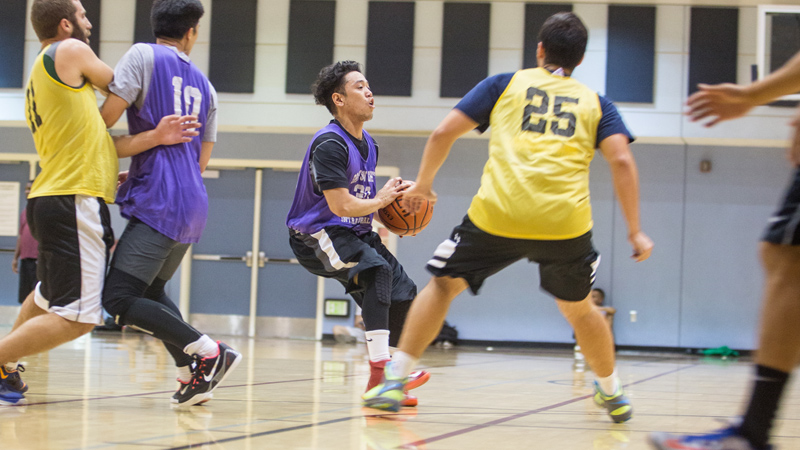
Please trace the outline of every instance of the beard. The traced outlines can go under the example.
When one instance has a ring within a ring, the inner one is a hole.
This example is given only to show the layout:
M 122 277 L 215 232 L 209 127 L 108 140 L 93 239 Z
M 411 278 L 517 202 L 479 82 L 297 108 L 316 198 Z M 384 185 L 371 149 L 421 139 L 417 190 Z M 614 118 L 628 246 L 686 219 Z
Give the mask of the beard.
M 89 32 L 85 32 L 75 21 L 71 20 L 70 21 L 73 27 L 73 31 L 71 37 L 86 43 L 89 44 Z

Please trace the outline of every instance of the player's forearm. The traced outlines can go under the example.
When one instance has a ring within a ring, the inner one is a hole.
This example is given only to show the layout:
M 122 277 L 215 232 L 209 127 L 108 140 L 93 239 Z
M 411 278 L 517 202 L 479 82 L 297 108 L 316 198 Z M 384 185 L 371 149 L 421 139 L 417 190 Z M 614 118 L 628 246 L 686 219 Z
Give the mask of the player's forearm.
M 639 211 L 639 190 L 638 171 L 633 157 L 629 153 L 609 161 L 615 191 L 624 218 L 626 222 L 629 236 L 641 231 Z
M 753 105 L 759 105 L 767 103 L 776 99 L 782 96 L 800 92 L 800 52 L 799 52 L 783 66 L 763 79 L 753 83 L 745 88 L 745 92 Z
M 130 157 L 139 154 L 161 144 L 155 130 L 150 130 L 134 135 L 115 136 L 113 137 L 118 157 L 121 158 Z
M 425 146 L 417 177 L 415 181 L 419 185 L 426 188 L 430 188 L 438 171 L 441 167 L 448 156 L 449 152 L 457 137 L 453 137 L 447 134 L 440 133 L 436 129 L 429 138 Z
M 350 200 L 342 202 L 339 202 L 335 205 L 329 203 L 329 207 L 334 214 L 340 217 L 357 217 L 369 215 L 386 206 L 392 201 L 378 198 L 378 197 L 370 199 L 361 199 L 351 196 Z

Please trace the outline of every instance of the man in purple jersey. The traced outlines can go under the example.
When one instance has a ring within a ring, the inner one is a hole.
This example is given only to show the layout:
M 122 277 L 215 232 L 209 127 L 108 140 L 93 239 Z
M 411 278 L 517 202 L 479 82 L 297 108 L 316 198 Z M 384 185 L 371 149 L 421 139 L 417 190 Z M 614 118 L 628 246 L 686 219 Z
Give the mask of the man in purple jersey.
M 389 346 L 397 343 L 411 300 L 416 296 L 416 286 L 396 259 L 382 243 L 378 234 L 372 231 L 373 213 L 393 202 L 410 183 L 394 177 L 376 192 L 375 172 L 378 156 L 378 145 L 363 128 L 364 123 L 372 118 L 375 105 L 371 90 L 356 61 L 344 61 L 322 68 L 312 89 L 317 104 L 325 105 L 334 118 L 328 125 L 317 132 L 307 150 L 300 172 L 293 203 L 286 222 L 290 232 L 290 245 L 300 264 L 313 274 L 339 281 L 362 309 L 371 369 L 367 391 L 380 382 L 385 364 L 390 360 Z M 425 371 L 412 374 L 407 388 L 411 389 L 424 383 L 430 377 Z M 417 399 L 407 394 L 404 398 L 404 406 L 416 406 Z
M 103 293 L 103 307 L 114 317 L 117 324 L 133 327 L 161 339 L 175 360 L 180 386 L 172 398 L 172 406 L 188 406 L 208 400 L 216 387 L 240 363 L 241 355 L 225 344 L 214 341 L 185 322 L 178 308 L 165 293 L 165 284 L 172 277 L 191 243 L 198 242 L 207 221 L 208 199 L 201 175 L 207 164 L 216 138 L 216 92 L 206 77 L 191 61 L 188 56 L 198 36 L 198 23 L 205 10 L 199 0 L 158 0 L 152 5 L 151 20 L 157 44 L 135 44 L 123 57 L 115 69 L 114 81 L 108 85 L 110 93 L 101 113 L 108 127 L 112 126 L 126 109 L 129 129 L 136 133 L 153 128 L 164 115 L 183 114 L 198 117 L 201 124 L 199 135 L 188 142 L 167 146 L 159 146 L 133 157 L 127 178 L 119 188 L 116 202 L 129 222 L 116 248 Z

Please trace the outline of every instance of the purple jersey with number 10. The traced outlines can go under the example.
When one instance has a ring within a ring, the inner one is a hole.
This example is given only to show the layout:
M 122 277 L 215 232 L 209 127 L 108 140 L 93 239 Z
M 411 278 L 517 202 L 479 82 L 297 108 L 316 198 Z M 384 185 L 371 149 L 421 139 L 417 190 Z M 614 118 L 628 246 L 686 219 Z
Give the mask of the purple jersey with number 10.
M 188 143 L 157 147 L 133 156 L 127 180 L 119 188 L 116 203 L 120 205 L 121 214 L 127 218 L 135 217 L 171 239 L 184 243 L 197 243 L 205 227 L 208 213 L 208 200 L 199 165 L 201 146 L 211 98 L 209 82 L 205 75 L 191 62 L 183 59 L 172 49 L 162 45 L 150 44 L 154 53 L 154 65 L 150 84 L 141 109 L 133 105 L 126 110 L 130 135 L 154 129 L 162 117 L 173 114 L 197 116 L 202 125 L 197 136 Z

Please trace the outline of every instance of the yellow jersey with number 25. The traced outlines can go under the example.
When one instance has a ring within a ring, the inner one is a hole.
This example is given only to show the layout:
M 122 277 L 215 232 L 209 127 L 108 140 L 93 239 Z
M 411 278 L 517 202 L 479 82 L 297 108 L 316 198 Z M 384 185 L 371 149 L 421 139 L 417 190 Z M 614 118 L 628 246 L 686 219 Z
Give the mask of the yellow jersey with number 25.
M 41 171 L 32 185 L 30 198 L 46 196 L 73 195 L 77 194 L 102 198 L 108 203 L 113 203 L 117 183 L 118 159 L 113 141 L 100 114 L 92 85 L 86 81 L 81 87 L 73 87 L 61 82 L 55 71 L 55 55 L 57 43 L 44 48 L 35 60 L 26 89 L 26 117 L 40 160 Z
M 484 168 L 480 189 L 473 199 L 468 214 L 473 223 L 485 232 L 508 238 L 540 240 L 559 240 L 575 238 L 589 232 L 593 226 L 589 192 L 589 166 L 593 156 L 602 110 L 598 94 L 574 79 L 553 74 L 541 67 L 517 71 L 493 108 L 490 117 L 491 135 L 489 145 L 489 158 Z

